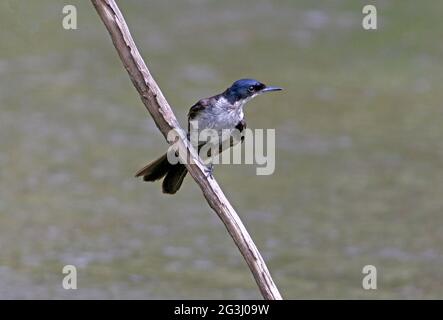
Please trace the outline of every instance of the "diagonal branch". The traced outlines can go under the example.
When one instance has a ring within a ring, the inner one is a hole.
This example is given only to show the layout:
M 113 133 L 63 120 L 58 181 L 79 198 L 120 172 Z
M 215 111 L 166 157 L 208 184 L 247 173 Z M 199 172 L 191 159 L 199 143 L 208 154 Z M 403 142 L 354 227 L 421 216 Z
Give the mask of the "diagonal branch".
M 174 130 L 180 135 L 180 142 L 174 144 L 182 151 L 190 156 L 192 161 L 185 161 L 187 169 L 201 189 L 209 205 L 217 214 L 224 224 L 247 263 L 264 298 L 271 300 L 278 300 L 283 299 L 274 283 L 262 257 L 236 212 L 214 179 L 206 176 L 204 166 L 193 147 L 189 143 L 172 110 L 149 71 L 134 42 L 123 16 L 114 0 L 91 0 L 95 8 L 106 27 L 123 64 L 128 73 L 144 104 L 161 132 L 167 138 L 169 130 Z

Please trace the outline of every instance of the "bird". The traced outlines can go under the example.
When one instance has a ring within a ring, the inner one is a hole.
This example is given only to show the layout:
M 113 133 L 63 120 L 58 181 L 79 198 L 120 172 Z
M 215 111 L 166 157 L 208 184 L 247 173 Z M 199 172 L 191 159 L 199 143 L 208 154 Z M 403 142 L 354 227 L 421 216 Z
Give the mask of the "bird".
M 188 139 L 195 125 L 197 125 L 199 131 L 206 129 L 213 129 L 220 135 L 220 153 L 226 148 L 225 140 L 229 139 L 228 148 L 244 140 L 243 136 L 238 140 L 233 141 L 232 137 L 226 138 L 226 135 L 222 135 L 222 131 L 227 132 L 238 130 L 242 133 L 246 128 L 246 123 L 244 115 L 244 106 L 252 99 L 262 94 L 282 90 L 281 87 L 268 86 L 261 82 L 254 79 L 241 79 L 236 81 L 224 91 L 211 97 L 201 99 L 190 108 L 188 114 Z M 145 166 L 136 173 L 134 177 L 143 177 L 143 181 L 156 181 L 163 178 L 162 187 L 163 194 L 175 194 L 180 188 L 187 173 L 187 170 L 184 164 L 180 163 L 171 164 L 168 160 L 168 153 L 166 153 Z M 212 163 L 208 167 L 208 172 L 212 177 Z M 206 143 L 203 142 L 198 144 L 199 151 Z M 206 157 L 212 157 L 209 152 Z

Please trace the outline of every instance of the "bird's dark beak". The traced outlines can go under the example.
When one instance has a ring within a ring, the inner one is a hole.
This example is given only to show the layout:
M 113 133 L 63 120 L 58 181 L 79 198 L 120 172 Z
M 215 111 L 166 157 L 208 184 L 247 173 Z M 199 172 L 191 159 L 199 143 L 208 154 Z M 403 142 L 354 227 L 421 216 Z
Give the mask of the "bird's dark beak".
M 260 91 L 263 93 L 277 91 L 279 91 L 284 90 L 280 87 L 266 86 L 265 88 Z

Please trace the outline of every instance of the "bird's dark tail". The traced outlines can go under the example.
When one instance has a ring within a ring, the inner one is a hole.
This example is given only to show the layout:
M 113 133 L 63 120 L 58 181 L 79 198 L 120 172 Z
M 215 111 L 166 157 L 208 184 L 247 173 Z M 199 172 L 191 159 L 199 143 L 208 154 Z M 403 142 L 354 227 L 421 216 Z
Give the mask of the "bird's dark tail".
M 168 161 L 167 154 L 164 155 L 148 164 L 136 173 L 135 177 L 143 176 L 143 181 L 155 181 L 165 177 L 163 181 L 162 188 L 164 193 L 169 194 L 174 194 L 178 191 L 181 186 L 184 179 L 187 173 L 187 169 L 182 163 L 172 164 Z

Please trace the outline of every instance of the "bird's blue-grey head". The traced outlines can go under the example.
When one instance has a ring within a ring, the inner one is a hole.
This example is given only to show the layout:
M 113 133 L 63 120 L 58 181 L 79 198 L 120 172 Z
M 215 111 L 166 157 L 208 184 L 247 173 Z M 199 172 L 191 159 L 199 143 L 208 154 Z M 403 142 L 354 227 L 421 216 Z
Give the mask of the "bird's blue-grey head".
M 258 95 L 264 93 L 268 92 L 279 91 L 283 89 L 279 87 L 274 87 L 268 86 L 256 80 L 252 79 L 241 79 L 236 81 L 224 92 L 224 96 L 227 98 L 230 103 L 242 102 L 242 101 L 246 102 Z

